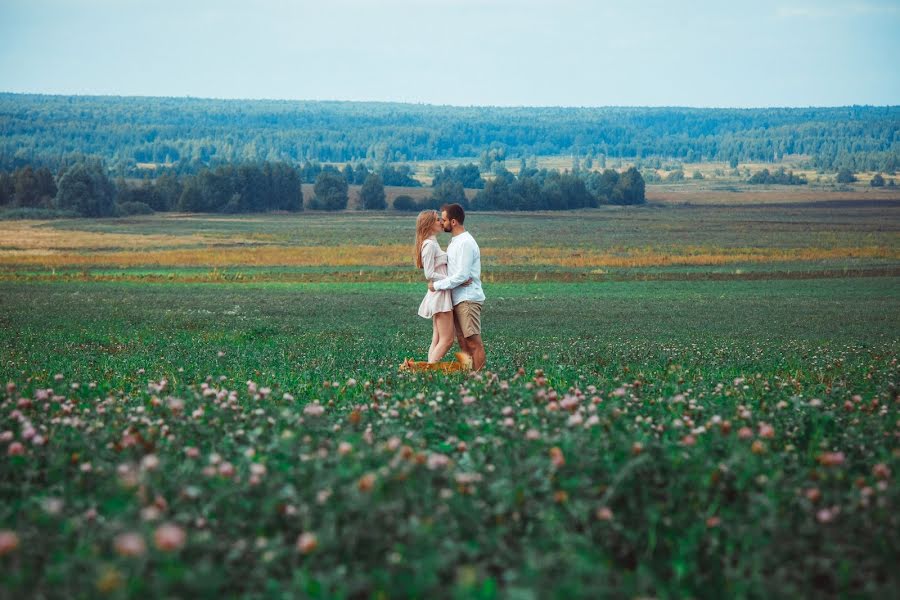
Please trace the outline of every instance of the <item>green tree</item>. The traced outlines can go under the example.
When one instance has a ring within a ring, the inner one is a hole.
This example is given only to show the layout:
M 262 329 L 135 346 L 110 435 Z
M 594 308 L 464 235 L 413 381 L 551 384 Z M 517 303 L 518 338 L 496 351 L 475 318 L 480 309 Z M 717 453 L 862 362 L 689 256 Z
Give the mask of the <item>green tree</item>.
M 362 185 L 360 192 L 360 198 L 363 210 L 383 210 L 387 207 L 383 182 L 379 175 L 374 173 L 368 175 Z
M 310 208 L 321 210 L 343 210 L 347 208 L 348 200 L 348 185 L 346 180 L 340 173 L 328 171 L 322 171 L 316 178 L 314 189 L 314 196 L 311 201 Z
M 843 184 L 849 184 L 857 181 L 857 179 L 853 172 L 848 168 L 843 168 L 838 171 L 836 178 L 836 182 Z
M 47 167 L 41 167 L 35 170 L 30 166 L 26 166 L 15 171 L 13 175 L 14 202 L 17 206 L 26 207 L 50 207 L 57 193 L 57 189 L 53 175 Z
M 417 210 L 418 206 L 415 200 L 411 196 L 405 195 L 399 195 L 394 199 L 393 204 L 393 209 L 400 211 L 412 211 Z
M 446 181 L 434 189 L 428 205 L 436 209 L 445 204 L 456 203 L 468 208 L 468 203 L 463 186 L 459 181 Z
M 59 179 L 56 201 L 57 207 L 64 210 L 72 210 L 83 216 L 92 217 L 110 216 L 114 214 L 115 188 L 108 176 L 106 167 L 98 161 L 76 163 L 67 169 Z
M 14 181 L 12 176 L 4 171 L 0 171 L 0 205 L 5 205 L 9 204 L 13 201 L 15 189 Z
M 876 173 L 870 181 L 870 187 L 885 187 L 885 182 L 884 178 L 880 173 Z
M 636 168 L 632 167 L 622 173 L 619 178 L 613 193 L 613 202 L 618 203 L 631 205 L 636 204 L 643 204 L 645 201 L 645 183 L 639 171 Z

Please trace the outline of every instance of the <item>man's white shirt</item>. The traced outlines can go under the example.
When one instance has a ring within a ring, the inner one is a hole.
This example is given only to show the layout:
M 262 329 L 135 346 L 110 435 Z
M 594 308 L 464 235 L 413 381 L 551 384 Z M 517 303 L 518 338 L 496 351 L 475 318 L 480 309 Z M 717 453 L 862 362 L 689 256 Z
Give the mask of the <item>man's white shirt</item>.
M 452 302 L 454 306 L 464 301 L 484 302 L 485 298 L 480 279 L 481 271 L 480 250 L 474 238 L 467 231 L 453 237 L 447 249 L 448 259 L 448 276 L 433 283 L 434 290 L 451 290 Z M 471 278 L 471 284 L 467 286 L 460 285 Z

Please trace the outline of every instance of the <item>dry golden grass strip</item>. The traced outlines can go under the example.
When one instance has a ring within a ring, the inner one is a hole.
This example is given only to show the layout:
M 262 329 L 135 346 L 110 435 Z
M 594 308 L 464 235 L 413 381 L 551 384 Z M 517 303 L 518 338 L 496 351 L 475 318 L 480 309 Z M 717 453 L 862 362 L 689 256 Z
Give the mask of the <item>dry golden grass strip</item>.
M 0 250 L 4 255 L 12 251 L 104 250 L 111 249 L 137 249 L 160 247 L 185 246 L 195 246 L 201 244 L 209 244 L 214 238 L 198 234 L 182 235 L 110 233 L 63 229 L 47 226 L 45 221 L 21 220 L 23 221 L 4 221 L 0 226 Z
M 109 251 L 98 253 L 41 250 L 21 251 L 0 250 L 0 265 L 54 268 L 73 267 L 196 267 L 286 266 L 291 267 L 412 267 L 411 246 L 404 244 L 385 245 L 295 246 L 213 247 Z M 668 248 L 619 248 L 599 250 L 580 250 L 536 247 L 486 248 L 482 251 L 484 268 L 519 266 L 581 268 L 725 265 L 738 263 L 807 262 L 834 259 L 900 259 L 900 248 L 876 245 L 855 247 L 759 248 L 729 248 L 698 246 L 680 246 Z

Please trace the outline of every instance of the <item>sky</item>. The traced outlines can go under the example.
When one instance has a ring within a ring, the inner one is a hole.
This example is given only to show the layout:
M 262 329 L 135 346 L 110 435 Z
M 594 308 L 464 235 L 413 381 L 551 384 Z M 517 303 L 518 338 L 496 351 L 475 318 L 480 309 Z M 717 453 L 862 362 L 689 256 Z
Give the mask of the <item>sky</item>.
M 389 101 L 470 106 L 671 106 L 730 107 L 876 105 L 900 105 L 900 0 L 695 0 L 320 0 L 0 0 L 0 91 L 54 94 Z

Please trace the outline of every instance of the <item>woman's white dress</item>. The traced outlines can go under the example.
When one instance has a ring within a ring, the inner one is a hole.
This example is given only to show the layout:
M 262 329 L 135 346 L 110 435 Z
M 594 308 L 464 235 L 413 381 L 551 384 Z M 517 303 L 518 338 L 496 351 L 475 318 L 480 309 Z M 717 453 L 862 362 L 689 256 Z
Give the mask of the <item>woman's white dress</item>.
M 432 236 L 424 241 L 421 249 L 423 268 L 426 280 L 433 282 L 448 277 L 448 262 L 447 253 L 442 251 L 436 239 Z M 450 290 L 441 290 L 427 293 L 420 305 L 418 312 L 419 316 L 430 319 L 435 314 L 442 312 L 452 311 L 453 307 Z

